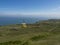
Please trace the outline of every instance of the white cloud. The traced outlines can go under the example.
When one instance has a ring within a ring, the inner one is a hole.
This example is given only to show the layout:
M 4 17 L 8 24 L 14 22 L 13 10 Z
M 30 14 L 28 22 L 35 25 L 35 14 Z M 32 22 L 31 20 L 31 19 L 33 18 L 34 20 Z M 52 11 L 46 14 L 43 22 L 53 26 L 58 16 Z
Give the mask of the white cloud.
M 3 16 L 22 16 L 20 15 L 25 16 L 41 16 L 45 17 L 54 18 L 55 17 L 56 18 L 60 18 L 60 13 L 58 12 L 6 12 L 2 13 Z M 2 14 L 0 14 L 0 15 L 1 15 Z
M 42 11 L 38 12 L 34 12 L 22 11 L 11 11 L 5 10 L 7 11 L 3 11 L 1 12 L 0 10 L 0 15 L 7 16 L 21 16 L 19 15 L 28 16 L 26 15 L 30 16 L 28 15 L 33 16 L 31 15 L 35 16 L 39 16 L 50 17 L 55 17 L 60 18 L 60 11 L 59 13 L 60 7 L 56 7 L 58 8 L 55 8 L 51 10 L 46 11 L 42 12 L 44 11 L 40 12 Z
M 60 7 L 58 7 L 51 10 L 56 11 L 60 10 Z

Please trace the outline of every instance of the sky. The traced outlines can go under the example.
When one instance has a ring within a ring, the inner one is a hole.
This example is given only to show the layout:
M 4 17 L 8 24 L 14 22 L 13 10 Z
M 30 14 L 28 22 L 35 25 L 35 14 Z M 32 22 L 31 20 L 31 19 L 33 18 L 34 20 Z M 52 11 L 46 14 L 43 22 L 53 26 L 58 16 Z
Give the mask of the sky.
M 28 15 L 34 16 L 38 16 L 51 17 L 60 18 L 60 0 L 0 0 L 0 16 L 18 16 L 22 15 L 25 16 L 23 15 L 28 16 L 26 15 L 30 16 Z

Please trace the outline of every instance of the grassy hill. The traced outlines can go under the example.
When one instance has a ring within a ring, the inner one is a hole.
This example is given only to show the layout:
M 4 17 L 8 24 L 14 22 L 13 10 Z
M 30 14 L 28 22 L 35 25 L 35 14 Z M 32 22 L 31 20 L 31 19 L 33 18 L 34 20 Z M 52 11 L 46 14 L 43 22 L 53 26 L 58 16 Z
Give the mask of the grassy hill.
M 4 26 L 0 26 L 0 45 L 60 45 L 60 23 L 59 19 L 58 22 L 55 18 L 55 20 L 47 20 L 39 22 L 39 20 L 37 23 L 31 24 L 27 24 L 27 28 L 23 28 L 21 24 L 10 25 Z

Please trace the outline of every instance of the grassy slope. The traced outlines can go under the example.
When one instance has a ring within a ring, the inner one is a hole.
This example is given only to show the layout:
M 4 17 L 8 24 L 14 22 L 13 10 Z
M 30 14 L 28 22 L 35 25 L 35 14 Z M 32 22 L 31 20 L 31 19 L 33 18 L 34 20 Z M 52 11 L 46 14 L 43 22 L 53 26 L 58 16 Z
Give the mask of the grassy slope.
M 10 45 L 60 45 L 60 23 L 57 24 L 57 23 L 54 24 L 54 23 L 48 23 L 46 24 L 46 23 L 41 23 L 41 24 L 39 23 L 40 27 L 31 27 L 31 25 L 28 25 L 28 27 L 26 28 L 22 28 L 21 25 L 9 25 L 9 26 L 2 26 L 0 27 L 0 45 L 9 45 L 10 44 Z M 52 31 L 49 32 L 49 30 L 53 29 Z M 19 43 L 16 43 L 16 42 L 19 42 Z M 19 42 L 20 40 L 21 42 Z M 56 28 L 55 28 L 56 27 Z M 53 28 L 54 28 L 54 29 Z M 15 43 L 14 42 L 15 42 Z M 11 44 L 10 43 L 11 43 Z

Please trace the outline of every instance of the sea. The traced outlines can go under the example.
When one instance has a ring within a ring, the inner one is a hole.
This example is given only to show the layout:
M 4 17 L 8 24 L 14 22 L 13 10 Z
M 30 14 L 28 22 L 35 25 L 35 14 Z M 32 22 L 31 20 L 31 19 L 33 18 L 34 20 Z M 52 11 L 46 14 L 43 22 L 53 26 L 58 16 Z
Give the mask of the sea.
M 4 25 L 17 24 L 25 23 L 29 24 L 34 23 L 38 21 L 46 19 L 47 18 L 39 17 L 40 18 L 36 17 L 10 17 L 4 16 L 0 16 L 0 25 Z

